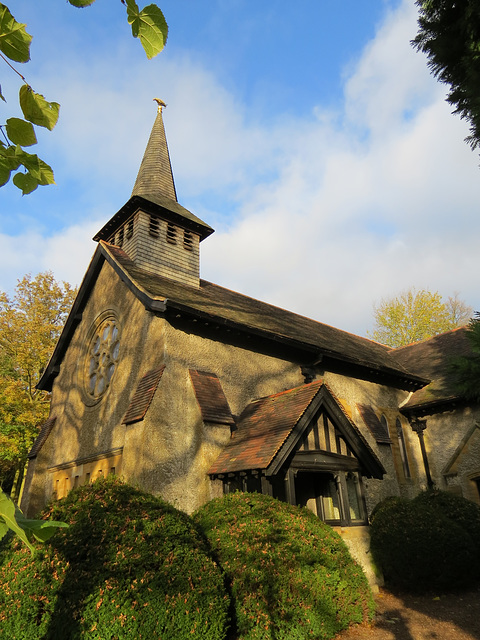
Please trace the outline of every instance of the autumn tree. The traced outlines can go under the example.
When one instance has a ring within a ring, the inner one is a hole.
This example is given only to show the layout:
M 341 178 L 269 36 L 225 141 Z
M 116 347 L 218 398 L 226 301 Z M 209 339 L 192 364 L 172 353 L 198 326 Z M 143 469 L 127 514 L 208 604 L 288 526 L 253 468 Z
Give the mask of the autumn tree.
M 38 143 L 34 126 L 39 126 L 51 130 L 55 127 L 59 116 L 60 105 L 56 102 L 50 102 L 32 88 L 25 77 L 16 67 L 15 63 L 27 63 L 30 59 L 30 45 L 33 37 L 26 30 L 27 25 L 16 20 L 6 5 L 0 3 L 0 57 L 5 63 L 21 80 L 19 95 L 19 103 L 24 118 L 11 117 L 6 119 L 5 123 L 0 125 L 0 186 L 6 185 L 13 173 L 13 184 L 21 190 L 23 195 L 31 193 L 40 185 L 54 184 L 54 175 L 51 167 L 36 155 L 24 150 Z M 162 12 L 154 3 L 140 10 L 135 0 L 119 0 L 126 6 L 128 22 L 131 26 L 133 36 L 139 39 L 149 59 L 155 56 L 163 49 L 167 39 L 168 27 Z M 81 8 L 92 5 L 96 0 L 67 0 L 71 5 Z M 6 101 L 0 86 L 0 100 Z
M 373 332 L 368 332 L 368 336 L 379 342 L 392 347 L 398 347 L 423 340 L 452 329 L 467 324 L 473 313 L 473 309 L 460 300 L 456 294 L 444 302 L 440 294 L 423 289 L 418 291 L 413 288 L 393 298 L 383 299 L 379 305 L 374 307 L 375 326 Z
M 15 476 L 22 473 L 27 454 L 38 432 L 38 426 L 48 417 L 49 403 L 49 394 L 36 388 L 39 378 L 51 355 L 75 296 L 75 291 L 68 283 L 56 281 L 51 272 L 39 273 L 34 279 L 29 274 L 17 283 L 14 297 L 0 291 L 0 486 L 9 490 Z
M 471 348 L 472 353 L 468 356 L 460 356 L 452 360 L 450 371 L 455 376 L 456 386 L 460 394 L 469 400 L 480 402 L 480 313 L 477 312 L 474 318 L 470 321 L 467 333 Z
M 470 136 L 465 139 L 474 150 L 480 145 L 480 5 L 479 0 L 415 0 L 419 10 L 418 24 L 420 29 L 412 43 L 419 51 L 426 53 L 429 67 L 436 78 L 450 87 L 446 100 L 455 107 L 454 112 L 470 123 Z

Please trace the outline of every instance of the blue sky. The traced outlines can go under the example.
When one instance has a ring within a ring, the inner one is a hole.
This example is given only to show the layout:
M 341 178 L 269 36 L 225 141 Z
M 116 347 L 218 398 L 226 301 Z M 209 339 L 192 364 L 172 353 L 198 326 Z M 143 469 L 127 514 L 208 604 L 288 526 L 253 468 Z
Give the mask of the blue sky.
M 480 186 L 479 159 L 463 141 L 469 130 L 445 102 L 445 89 L 429 75 L 424 55 L 415 52 L 408 43 L 416 34 L 416 9 L 413 0 L 318 0 L 259 2 L 240 0 L 159 0 L 171 29 L 166 49 L 150 63 L 130 34 L 121 0 L 101 0 L 81 11 L 60 0 L 12 0 L 8 5 L 17 20 L 26 22 L 33 37 L 31 62 L 20 69 L 35 90 L 62 104 L 60 121 L 53 133 L 42 133 L 36 152 L 54 167 L 57 186 L 44 187 L 25 197 L 12 185 L 0 189 L 0 289 L 12 292 L 18 277 L 50 268 L 58 279 L 79 284 L 95 247 L 90 237 L 128 200 L 155 115 L 154 96 L 168 103 L 164 116 L 179 201 L 217 230 L 201 247 L 201 275 L 206 279 L 361 335 L 372 328 L 373 304 L 413 286 L 438 291 L 445 297 L 455 294 L 480 310 L 477 282 Z M 18 112 L 16 76 L 4 66 L 0 78 L 7 104 L 0 103 L 2 121 Z

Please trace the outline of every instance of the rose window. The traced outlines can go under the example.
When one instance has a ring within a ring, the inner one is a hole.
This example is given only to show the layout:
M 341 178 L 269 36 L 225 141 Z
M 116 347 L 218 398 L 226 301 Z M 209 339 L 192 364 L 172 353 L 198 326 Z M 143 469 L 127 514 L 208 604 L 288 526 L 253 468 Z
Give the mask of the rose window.
M 98 398 L 107 390 L 115 371 L 119 355 L 119 331 L 114 318 L 107 318 L 98 328 L 95 332 L 90 344 L 87 356 L 86 369 L 86 381 L 87 391 L 90 397 L 94 398 Z

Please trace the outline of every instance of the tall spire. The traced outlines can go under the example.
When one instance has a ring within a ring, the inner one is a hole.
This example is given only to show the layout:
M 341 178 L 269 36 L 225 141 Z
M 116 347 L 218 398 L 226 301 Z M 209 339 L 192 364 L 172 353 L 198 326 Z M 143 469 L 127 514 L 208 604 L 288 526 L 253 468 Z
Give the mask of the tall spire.
M 177 202 L 177 198 L 169 154 L 163 121 L 162 110 L 166 105 L 162 100 L 155 98 L 158 105 L 158 112 L 151 133 L 140 167 L 132 193 L 132 196 L 141 196 L 148 200 L 150 196 L 161 196 L 166 197 Z

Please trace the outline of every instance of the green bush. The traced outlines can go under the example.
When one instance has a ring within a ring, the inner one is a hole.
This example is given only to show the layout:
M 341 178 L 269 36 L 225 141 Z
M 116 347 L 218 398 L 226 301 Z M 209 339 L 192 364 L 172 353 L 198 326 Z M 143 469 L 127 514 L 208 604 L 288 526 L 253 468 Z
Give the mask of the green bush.
M 67 497 L 52 505 L 42 516 L 68 522 L 71 527 L 59 531 L 32 557 L 28 549 L 13 540 L 0 552 L 0 637 L 22 640 L 124 639 L 141 638 L 171 640 L 194 637 L 209 640 L 223 640 L 226 634 L 229 602 L 220 568 L 211 558 L 207 543 L 194 526 L 190 518 L 159 499 L 113 479 L 107 479 L 71 492 Z
M 436 492 L 437 498 L 430 493 L 421 494 L 412 501 L 398 498 L 385 500 L 376 507 L 371 519 L 371 545 L 373 557 L 378 565 L 382 568 L 386 582 L 410 591 L 445 591 L 470 586 L 478 579 L 479 556 L 478 541 L 472 538 L 472 533 L 478 530 L 479 523 L 476 505 L 465 500 L 440 492 Z
M 477 549 L 479 564 L 480 562 L 480 507 L 471 501 L 451 493 L 445 491 L 435 490 L 421 492 L 413 499 L 420 504 L 430 504 L 442 511 L 443 515 L 452 520 L 462 527 L 470 536 Z
M 308 510 L 291 506 L 264 495 L 237 492 L 207 503 L 193 516 L 205 532 L 229 580 L 235 611 L 237 637 L 243 640 L 251 639 L 300 640 L 307 638 L 328 639 L 351 624 L 370 618 L 373 614 L 373 601 L 369 587 L 362 570 L 352 559 L 344 543 L 338 535 Z

